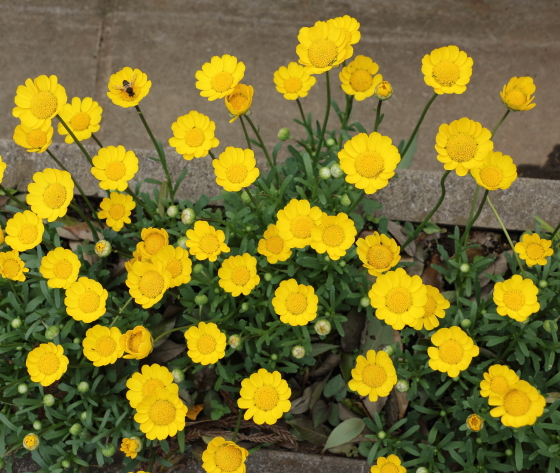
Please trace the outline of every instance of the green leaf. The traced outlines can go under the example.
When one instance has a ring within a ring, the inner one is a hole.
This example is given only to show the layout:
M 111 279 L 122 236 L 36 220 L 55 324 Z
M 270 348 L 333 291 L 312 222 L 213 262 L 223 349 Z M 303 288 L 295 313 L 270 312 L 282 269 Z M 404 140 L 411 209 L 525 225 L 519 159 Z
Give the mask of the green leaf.
M 313 444 L 321 447 L 325 444 L 330 433 L 330 429 L 329 429 L 324 425 L 320 425 L 317 427 L 314 426 L 312 421 L 303 419 L 294 419 L 288 422 L 304 440 L 308 441 Z
M 337 348 L 339 348 L 339 345 L 328 344 L 322 343 L 314 343 L 316 344 L 312 344 L 312 348 L 311 357 L 315 357 L 330 350 Z
M 410 166 L 414 155 L 416 150 L 417 141 L 419 133 L 417 133 L 414 138 L 411 144 L 406 153 L 402 158 L 398 165 L 397 164 L 397 169 L 408 169 Z
M 522 470 L 523 464 L 523 451 L 521 442 L 517 441 L 516 440 L 515 451 L 515 465 L 518 471 Z
M 0 413 L 0 421 L 3 423 L 15 432 L 16 431 L 18 430 L 16 426 L 11 422 L 10 422 L 4 414 Z
M 165 216 L 164 200 L 167 196 L 168 190 L 168 183 L 169 182 L 165 181 L 161 183 L 158 200 L 158 212 L 159 216 L 163 218 L 164 214 Z
M 342 445 L 349 442 L 361 434 L 361 433 L 365 427 L 364 421 L 359 418 L 350 418 L 341 423 L 333 430 L 328 438 L 323 450 L 324 451 L 328 449 Z

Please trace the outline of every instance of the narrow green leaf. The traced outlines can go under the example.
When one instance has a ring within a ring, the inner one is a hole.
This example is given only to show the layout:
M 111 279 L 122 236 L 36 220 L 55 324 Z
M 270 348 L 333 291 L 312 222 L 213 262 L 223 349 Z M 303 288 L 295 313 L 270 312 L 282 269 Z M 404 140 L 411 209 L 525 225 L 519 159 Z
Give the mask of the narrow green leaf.
M 327 449 L 342 445 L 349 442 L 361 434 L 366 425 L 363 420 L 359 418 L 350 418 L 340 424 L 331 432 L 323 449 L 324 452 Z

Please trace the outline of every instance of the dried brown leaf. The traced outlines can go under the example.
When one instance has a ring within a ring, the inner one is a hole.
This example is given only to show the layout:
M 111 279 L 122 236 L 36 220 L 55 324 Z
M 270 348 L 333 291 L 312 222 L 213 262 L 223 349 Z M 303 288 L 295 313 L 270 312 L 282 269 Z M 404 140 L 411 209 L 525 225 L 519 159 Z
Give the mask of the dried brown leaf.
M 480 278 L 479 280 L 481 289 L 489 284 L 490 279 L 483 275 L 486 274 L 501 275 L 505 273 L 507 269 L 507 264 L 506 253 L 510 255 L 513 253 L 511 249 L 498 255 L 495 260 L 488 268 L 481 272 Z
M 343 323 L 343 327 L 345 334 L 341 340 L 341 347 L 346 352 L 352 352 L 359 347 L 361 335 L 365 325 L 366 319 L 365 314 L 359 313 L 356 309 L 352 309 L 346 314 L 347 320 Z
M 365 409 L 369 415 L 373 418 L 375 413 L 380 413 L 387 402 L 388 397 L 379 397 L 377 401 L 373 402 L 367 397 L 362 398 L 362 403 Z
M 147 359 L 147 362 L 152 363 L 164 364 L 177 356 L 182 353 L 186 352 L 186 346 L 183 344 L 178 344 L 173 342 L 169 340 L 165 340 Z

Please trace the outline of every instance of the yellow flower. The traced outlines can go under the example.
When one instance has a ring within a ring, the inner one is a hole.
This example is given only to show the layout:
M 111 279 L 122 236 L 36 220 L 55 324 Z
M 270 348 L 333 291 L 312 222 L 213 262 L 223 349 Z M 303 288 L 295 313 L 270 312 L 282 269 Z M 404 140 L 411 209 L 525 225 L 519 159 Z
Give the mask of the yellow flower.
M 64 354 L 64 350 L 62 346 L 50 342 L 41 344 L 27 355 L 26 362 L 26 366 L 32 382 L 37 382 L 44 386 L 49 386 L 56 381 L 60 379 L 67 370 L 69 362 L 68 358 Z
M 28 450 L 31 451 L 35 450 L 39 447 L 40 443 L 40 439 L 38 435 L 31 433 L 29 433 L 24 437 L 23 442 L 23 447 Z
M 517 428 L 535 424 L 537 418 L 543 414 L 546 403 L 545 398 L 538 392 L 536 388 L 524 380 L 520 380 L 512 387 L 502 395 L 490 396 L 488 400 L 490 406 L 497 406 L 489 412 L 494 417 L 501 417 L 502 424 L 508 427 Z
M 299 43 L 296 48 L 296 52 L 299 57 L 299 63 L 305 66 L 307 71 L 311 74 L 318 74 L 328 71 L 333 67 L 338 65 L 353 55 L 353 49 L 348 41 L 345 30 L 334 25 L 321 21 L 317 21 L 313 27 L 305 27 L 301 28 L 298 36 Z
M 484 422 L 482 418 L 476 414 L 472 414 L 467 418 L 466 423 L 467 427 L 472 431 L 477 432 L 481 431 L 484 425 Z
M 412 326 L 416 323 L 416 319 L 423 317 L 425 311 L 424 307 L 427 302 L 427 289 L 419 276 L 409 276 L 403 268 L 399 268 L 394 271 L 390 271 L 383 275 L 378 276 L 375 283 L 372 286 L 368 294 L 372 306 L 377 309 L 375 314 L 378 319 L 383 320 L 396 330 L 401 330 L 406 325 Z
M 257 259 L 246 253 L 238 256 L 232 256 L 224 260 L 221 267 L 218 272 L 219 280 L 219 284 L 225 291 L 230 293 L 234 298 L 241 294 L 248 295 L 256 285 L 260 283 L 260 278 L 257 274 Z
M 547 264 L 546 258 L 553 255 L 554 251 L 551 247 L 553 241 L 545 239 L 541 239 L 537 233 L 530 235 L 525 233 L 522 237 L 522 242 L 516 243 L 514 249 L 521 259 L 525 260 L 528 266 L 531 267 L 535 265 L 541 265 L 543 266 Z
M 178 431 L 182 431 L 185 427 L 185 418 L 188 410 L 186 406 L 176 393 L 172 393 L 167 389 L 160 387 L 156 387 L 151 394 L 145 397 L 138 405 L 134 420 L 140 424 L 140 430 L 145 433 L 147 438 L 151 440 L 157 439 L 162 440 L 176 435 Z
M 133 70 L 129 67 L 124 67 L 123 69 L 110 76 L 107 95 L 115 105 L 127 108 L 137 106 L 144 97 L 148 95 L 152 84 L 147 75 L 138 69 Z
M 130 225 L 131 221 L 130 217 L 132 210 L 137 206 L 132 196 L 118 193 L 116 192 L 111 192 L 110 198 L 105 197 L 100 204 L 101 211 L 97 213 L 99 219 L 106 219 L 106 224 L 116 232 L 120 231 L 123 227 L 125 223 Z
M 66 215 L 68 206 L 73 198 L 74 183 L 69 172 L 56 169 L 46 168 L 41 172 L 36 172 L 33 176 L 33 182 L 28 185 L 28 193 L 26 197 L 26 201 L 30 206 L 32 211 L 40 218 L 52 222 L 62 216 Z
M 130 295 L 134 298 L 135 302 L 140 305 L 145 309 L 152 307 L 162 299 L 166 291 L 170 286 L 172 275 L 166 268 L 166 264 L 161 261 L 153 261 L 149 262 L 141 261 L 136 261 L 132 266 L 132 270 L 128 272 L 128 276 L 125 282 L 129 290 Z
M 220 57 L 216 56 L 212 57 L 211 62 L 203 65 L 201 69 L 196 72 L 195 76 L 197 80 L 195 85 L 197 89 L 201 90 L 200 95 L 207 98 L 211 101 L 225 97 L 231 93 L 235 87 L 244 77 L 245 67 L 244 63 L 238 61 L 236 57 L 227 54 Z
M 30 128 L 23 125 L 17 125 L 14 131 L 13 140 L 19 145 L 27 149 L 28 152 L 32 152 L 43 153 L 52 143 L 52 139 L 54 132 L 54 130 L 49 119 L 37 128 Z
M 257 372 L 242 380 L 241 384 L 240 397 L 237 402 L 239 409 L 247 409 L 244 415 L 245 420 L 253 419 L 256 424 L 261 425 L 264 423 L 271 425 L 276 423 L 284 414 L 290 410 L 291 406 L 289 399 L 291 395 L 291 390 L 286 381 L 282 379 L 281 375 L 277 370 L 271 373 L 266 370 L 261 368 Z
M 311 234 L 311 247 L 321 254 L 326 252 L 332 260 L 336 260 L 345 255 L 347 250 L 353 245 L 357 232 L 353 220 L 350 219 L 347 214 L 341 212 L 337 216 L 331 216 L 323 212 L 321 223 L 313 228 Z
M 47 285 L 52 288 L 56 288 L 69 289 L 72 284 L 78 279 L 79 271 L 81 267 L 81 263 L 75 253 L 68 249 L 58 247 L 50 251 L 41 259 L 41 264 L 39 270 L 41 274 L 47 281 Z
M 123 191 L 128 187 L 128 183 L 134 176 L 138 170 L 138 159 L 133 151 L 127 151 L 122 145 L 116 147 L 112 146 L 105 147 L 99 150 L 97 155 L 92 158 L 93 164 L 91 171 L 95 178 L 100 181 L 99 185 L 101 189 Z
M 288 67 L 282 66 L 274 73 L 274 82 L 279 93 L 283 94 L 285 99 L 290 100 L 295 100 L 301 97 L 306 97 L 310 89 L 315 85 L 316 81 L 315 77 L 310 74 L 304 67 L 294 62 L 289 62 Z
M 417 330 L 424 328 L 427 330 L 431 330 L 439 326 L 439 322 L 438 318 L 444 318 L 446 314 L 444 311 L 450 307 L 450 303 L 440 292 L 437 288 L 429 285 L 425 285 L 427 290 L 427 301 L 424 307 L 425 312 L 423 316 L 415 320 L 412 327 Z
M 369 396 L 369 400 L 373 402 L 377 401 L 379 397 L 385 397 L 389 395 L 397 381 L 397 374 L 393 362 L 387 353 L 383 351 L 376 352 L 373 350 L 369 350 L 365 357 L 360 354 L 357 358 L 355 367 L 351 372 L 352 378 L 348 383 L 349 389 L 357 393 L 361 396 Z
M 196 256 L 197 260 L 203 260 L 207 259 L 212 262 L 216 261 L 218 256 L 223 252 L 227 253 L 231 250 L 225 243 L 225 233 L 221 230 L 217 230 L 205 221 L 196 221 L 193 229 L 187 230 L 186 235 L 188 239 L 185 245 L 189 248 L 192 255 Z
M 315 293 L 313 287 L 300 284 L 300 286 L 294 278 L 280 282 L 279 286 L 275 291 L 275 296 L 271 302 L 276 314 L 280 316 L 280 320 L 284 323 L 294 326 L 305 325 L 316 318 L 318 307 L 318 297 Z
M 500 152 L 490 151 L 485 157 L 480 165 L 470 170 L 471 175 L 474 177 L 478 185 L 488 190 L 508 189 L 512 183 L 517 179 L 517 168 L 510 156 L 504 155 Z
M 455 170 L 459 176 L 465 176 L 471 169 L 483 166 L 484 159 L 492 150 L 494 145 L 491 139 L 491 132 L 487 128 L 483 128 L 481 124 L 465 117 L 454 121 L 449 124 L 442 124 L 439 128 L 439 132 L 436 137 L 436 143 L 435 148 L 438 153 L 437 159 L 444 164 L 445 170 Z
M 192 111 L 187 114 L 180 117 L 171 126 L 174 136 L 169 139 L 169 145 L 175 148 L 178 154 L 181 154 L 185 160 L 190 160 L 207 156 L 210 149 L 217 147 L 220 142 L 214 135 L 216 126 L 214 122 L 207 116 L 196 111 Z
M 452 378 L 458 376 L 460 372 L 466 370 L 469 366 L 473 358 L 479 355 L 479 347 L 474 344 L 474 341 L 459 327 L 453 326 L 449 328 L 443 328 L 439 330 L 431 336 L 431 340 L 435 347 L 428 347 L 429 364 L 430 368 L 447 374 Z
M 393 94 L 393 89 L 391 85 L 388 81 L 380 81 L 382 82 L 378 83 L 374 90 L 374 94 L 376 98 L 383 101 L 387 100 L 391 98 Z
M 115 363 L 117 359 L 123 357 L 124 351 L 120 344 L 120 339 L 122 335 L 119 329 L 115 327 L 107 327 L 99 325 L 87 329 L 86 336 L 82 342 L 84 356 L 89 360 L 92 361 L 94 366 L 103 366 Z
M 2 245 L 5 241 L 5 235 L 4 231 L 0 226 L 0 245 Z
M 396 168 L 401 159 L 399 152 L 389 137 L 373 132 L 369 136 L 365 133 L 360 133 L 345 143 L 344 147 L 338 154 L 341 169 L 346 173 L 345 180 L 359 189 L 363 189 L 366 194 L 372 194 L 387 185 L 390 178 L 394 176 Z
M 98 319 L 106 313 L 106 301 L 108 297 L 108 293 L 98 281 L 84 277 L 80 277 L 77 281 L 73 282 L 65 292 L 66 297 L 64 301 L 68 315 L 78 321 L 90 323 Z
M 58 83 L 58 78 L 52 74 L 49 78 L 45 75 L 41 75 L 33 80 L 27 79 L 24 86 L 22 85 L 18 86 L 16 96 L 14 100 L 16 106 L 12 112 L 13 116 L 21 120 L 22 125 L 31 128 L 39 128 L 46 122 L 50 123 L 51 119 L 55 117 L 61 110 L 67 99 L 66 91 L 63 86 Z
M 74 97 L 71 104 L 66 103 L 60 112 L 60 115 L 79 141 L 89 139 L 93 133 L 97 132 L 100 128 L 100 123 L 103 110 L 96 101 L 89 97 L 87 97 L 82 100 L 78 97 Z M 63 125 L 59 122 L 58 127 L 58 133 L 61 135 L 66 135 L 65 142 L 69 144 L 75 142 Z
M 518 382 L 519 378 L 515 372 L 506 366 L 497 364 L 489 367 L 488 371 L 482 374 L 484 378 L 480 383 L 480 395 L 483 397 L 498 396 L 502 396 Z
M 29 269 L 25 267 L 23 260 L 19 257 L 19 253 L 16 251 L 9 251 L 5 252 L 0 252 L 0 274 L 3 278 L 21 282 L 25 281 L 25 273 L 29 271 Z
M 274 264 L 280 261 L 285 261 L 291 257 L 292 251 L 283 239 L 279 235 L 279 231 L 276 225 L 270 224 L 264 233 L 263 238 L 259 240 L 257 250 L 259 254 L 266 256 L 267 260 L 270 264 Z
M 131 437 L 129 438 L 122 438 L 121 446 L 120 450 L 126 455 L 124 456 L 134 459 L 141 450 L 142 448 L 142 443 L 139 438 L 135 437 Z
M 503 103 L 510 111 L 526 111 L 533 108 L 537 105 L 531 102 L 535 99 L 532 95 L 536 92 L 536 88 L 531 77 L 512 77 L 508 84 L 504 86 L 500 94 Z
M 375 465 L 371 466 L 370 473 L 406 473 L 406 469 L 401 465 L 401 460 L 396 455 L 392 454 L 387 457 L 378 457 Z
M 142 229 L 141 235 L 142 241 L 137 244 L 136 248 L 136 252 L 139 252 L 143 258 L 149 259 L 153 257 L 156 253 L 169 244 L 169 239 L 168 232 L 164 229 L 159 229 L 150 227 Z
M 130 359 L 137 359 L 139 360 L 147 357 L 153 351 L 153 339 L 151 334 L 144 326 L 137 326 L 132 330 L 130 330 L 121 336 L 120 340 L 120 344 L 126 353 L 123 358 Z
M 422 71 L 425 83 L 434 88 L 434 92 L 438 94 L 461 94 L 466 90 L 466 86 L 470 81 L 472 73 L 473 60 L 464 51 L 460 51 L 458 47 L 450 45 L 450 46 L 436 49 L 422 59 Z
M 284 208 L 278 211 L 277 216 L 278 220 L 276 224 L 279 234 L 289 248 L 303 248 L 311 243 L 311 237 L 313 228 L 321 224 L 322 218 L 322 211 L 318 206 L 311 207 L 308 200 L 300 200 L 292 199 Z
M 231 123 L 237 119 L 241 115 L 245 114 L 250 108 L 252 104 L 252 99 L 254 94 L 254 90 L 252 86 L 248 86 L 244 84 L 237 84 L 232 92 L 224 98 L 225 105 L 230 114 L 234 116 L 228 121 Z
M 362 55 L 358 55 L 349 65 L 343 68 L 339 74 L 342 90 L 348 95 L 352 95 L 357 101 L 361 101 L 373 95 L 376 87 L 383 79 L 381 74 L 377 74 L 379 67 L 371 58 Z
M 171 393 L 177 395 L 180 387 L 174 381 L 172 373 L 165 367 L 155 364 L 150 365 L 143 365 L 141 368 L 141 373 L 136 372 L 127 380 L 126 385 L 128 389 L 126 396 L 132 408 L 136 408 L 146 396 L 151 395 L 155 389 L 159 387 L 167 389 Z
M 247 450 L 239 446 L 235 442 L 227 441 L 222 437 L 215 437 L 209 443 L 202 455 L 202 467 L 206 473 L 245 473 L 246 469 L 245 462 L 249 454 Z
M 174 247 L 171 245 L 167 245 L 159 250 L 152 259 L 152 263 L 158 261 L 162 263 L 163 267 L 171 274 L 170 288 L 176 287 L 187 283 L 191 280 L 192 266 L 188 251 L 180 247 Z
M 218 159 L 212 161 L 216 178 L 217 184 L 221 186 L 227 191 L 232 192 L 236 192 L 251 185 L 261 173 L 256 166 L 256 162 L 253 150 L 230 147 L 226 147 L 225 151 L 220 154 Z
M 225 334 L 221 332 L 216 324 L 212 323 L 199 322 L 198 326 L 191 326 L 184 334 L 187 344 L 188 350 L 187 354 L 195 363 L 199 363 L 203 365 L 215 364 L 218 360 L 224 358 L 226 346 L 226 338 Z
M 6 169 L 7 165 L 3 160 L 1 155 L 0 157 L 0 183 L 3 181 L 4 173 Z M 0 243 L 0 244 L 4 242 L 3 241 Z
M 344 17 L 339 17 L 332 19 L 327 20 L 327 25 L 333 25 L 344 30 L 348 44 L 352 45 L 358 43 L 361 37 L 361 34 L 359 30 L 360 24 L 356 19 L 347 15 L 342 16 Z
M 497 307 L 497 314 L 504 316 L 508 316 L 519 322 L 524 322 L 530 315 L 539 311 L 540 307 L 537 296 L 538 294 L 538 289 L 531 279 L 523 279 L 521 275 L 516 274 L 509 279 L 503 282 L 497 282 L 494 287 L 493 294 L 493 299 Z
M 357 254 L 370 275 L 379 276 L 393 267 L 397 265 L 400 260 L 400 249 L 395 240 L 383 234 L 380 235 L 376 230 L 373 234 L 364 238 L 359 238 L 356 242 L 357 250 Z
M 44 226 L 41 218 L 31 211 L 25 209 L 25 211 L 17 213 L 10 219 L 6 223 L 5 231 L 7 235 L 5 239 L 6 244 L 16 251 L 22 252 L 35 247 L 41 243 L 44 231 Z

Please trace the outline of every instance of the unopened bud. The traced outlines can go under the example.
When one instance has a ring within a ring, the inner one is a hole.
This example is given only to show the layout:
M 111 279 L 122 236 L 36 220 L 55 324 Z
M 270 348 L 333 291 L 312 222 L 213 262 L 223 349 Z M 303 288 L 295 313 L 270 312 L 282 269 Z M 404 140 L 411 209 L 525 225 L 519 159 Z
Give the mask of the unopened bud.
M 66 469 L 71 467 L 71 462 L 67 459 L 65 459 L 61 461 L 61 466 Z
M 77 423 L 75 423 L 70 427 L 69 431 L 71 435 L 75 436 L 79 435 L 82 431 L 82 427 L 81 424 Z
M 270 282 L 273 276 L 271 273 L 265 273 L 264 276 L 265 281 Z
M 291 352 L 293 357 L 297 359 L 302 359 L 305 355 L 306 354 L 305 349 L 304 347 L 300 345 L 297 345 L 293 347 Z
M 505 455 L 509 457 L 512 456 L 513 456 L 513 450 L 511 449 L 506 449 L 504 453 L 505 453 Z
M 319 175 L 321 179 L 326 180 L 330 179 L 331 177 L 331 170 L 327 167 L 322 167 L 319 171 Z
M 77 345 L 81 344 L 82 340 L 80 337 L 76 337 L 73 339 L 73 343 L 75 344 L 79 344 Z
M 205 305 L 208 301 L 208 297 L 204 294 L 198 294 L 194 299 L 195 304 L 201 306 Z
M 33 428 L 36 430 L 41 430 L 42 428 L 42 422 L 38 420 L 37 420 L 33 422 Z
M 338 264 L 339 266 L 339 267 L 343 268 L 347 265 L 346 261 L 342 260 L 341 261 L 340 260 Z
M 272 359 L 270 360 L 276 361 L 278 359 L 278 355 L 274 353 L 272 354 L 271 354 L 270 358 Z
M 242 201 L 246 204 L 249 204 L 251 201 L 251 199 L 246 190 L 242 191 L 241 196 Z
M 174 218 L 179 214 L 179 208 L 175 205 L 171 205 L 171 206 L 167 208 L 166 212 L 169 217 Z
M 331 174 L 333 178 L 339 178 L 343 176 L 344 175 L 344 171 L 341 168 L 339 163 L 335 162 L 330 168 Z
M 340 201 L 341 205 L 345 206 L 349 206 L 351 203 L 351 201 L 348 195 L 346 194 L 345 194 L 340 197 Z
M 184 381 L 185 377 L 184 373 L 181 369 L 175 368 L 177 369 L 173 369 L 171 373 L 174 379 L 174 382 L 177 383 Z
M 43 397 L 43 402 L 45 406 L 49 407 L 53 406 L 55 402 L 55 398 L 53 395 L 49 394 L 48 394 Z
M 241 304 L 240 312 L 244 312 L 248 310 L 249 310 L 249 304 L 246 302 L 245 302 Z
M 116 450 L 116 448 L 115 446 L 111 444 L 108 444 L 104 446 L 101 451 L 102 455 L 106 457 L 111 457 L 115 454 Z
M 329 334 L 330 333 L 332 329 L 332 325 L 331 324 L 328 320 L 324 319 L 319 319 L 319 320 L 315 322 L 314 327 L 316 333 L 321 336 L 325 336 Z
M 236 349 L 236 350 L 241 348 L 242 344 L 242 340 L 241 335 L 237 334 L 234 334 L 228 337 L 228 344 L 231 348 Z
M 196 214 L 194 210 L 190 208 L 187 208 L 182 211 L 181 216 L 181 220 L 183 224 L 188 225 L 192 224 L 195 220 L 196 216 Z
M 468 329 L 471 325 L 471 320 L 469 319 L 463 319 L 460 323 L 461 327 L 465 329 Z
M 464 263 L 460 265 L 460 268 L 459 268 L 462 273 L 468 273 L 470 270 L 470 265 L 466 263 Z
M 383 351 L 387 353 L 390 357 L 391 356 L 395 353 L 395 349 L 394 349 L 393 345 L 386 345 L 383 349 Z
M 82 421 L 86 421 L 87 419 L 87 411 L 83 411 L 80 415 L 80 418 Z
M 545 288 L 548 286 L 548 282 L 545 280 L 540 280 L 538 284 L 540 288 L 544 289 Z
M 398 379 L 395 388 L 399 393 L 404 393 L 408 391 L 410 387 L 410 385 L 408 381 L 404 379 Z
M 371 305 L 371 301 L 369 297 L 365 297 L 365 296 L 360 299 L 360 305 L 365 308 L 365 307 L 369 307 Z
M 112 249 L 112 247 L 111 243 L 107 240 L 99 240 L 95 245 L 95 252 L 97 256 L 101 257 L 105 257 L 109 255 Z
M 325 143 L 328 148 L 329 146 L 329 148 L 335 145 L 336 143 L 336 141 L 332 138 L 328 138 Z
M 393 94 L 393 90 L 391 84 L 387 81 L 382 81 L 375 87 L 374 92 L 375 97 L 382 101 L 390 99 Z
M 387 434 L 383 431 L 379 431 L 377 435 L 380 440 L 384 440 L 386 438 Z
M 419 467 L 416 471 L 416 473 L 429 473 L 429 470 L 427 468 L 423 467 Z
M 54 325 L 47 328 L 45 332 L 45 338 L 49 340 L 53 340 L 55 338 L 59 335 L 60 331 L 59 327 Z
M 558 326 L 556 322 L 552 320 L 545 320 L 543 324 L 543 329 L 549 333 L 556 332 L 558 331 Z
M 20 318 L 16 318 L 12 320 L 11 323 L 12 328 L 17 329 L 21 327 L 22 323 L 21 319 Z
M 327 262 L 331 261 L 331 260 L 328 254 L 326 254 L 323 258 L 325 262 Z
M 19 394 L 24 394 L 28 392 L 28 388 L 27 384 L 23 383 L 22 383 L 18 385 L 17 389 Z
M 23 440 L 23 447 L 28 450 L 31 451 L 35 450 L 39 447 L 40 443 L 40 439 L 36 434 L 30 433 L 25 436 Z
M 280 129 L 278 133 L 278 139 L 282 141 L 285 141 L 289 139 L 291 135 L 290 134 L 290 130 L 286 127 L 284 127 Z
M 200 273 L 204 270 L 204 266 L 202 264 L 198 263 L 193 266 L 193 272 L 196 274 Z
M 90 387 L 89 383 L 85 381 L 83 381 L 78 384 L 77 389 L 80 393 L 86 393 L 89 391 Z

